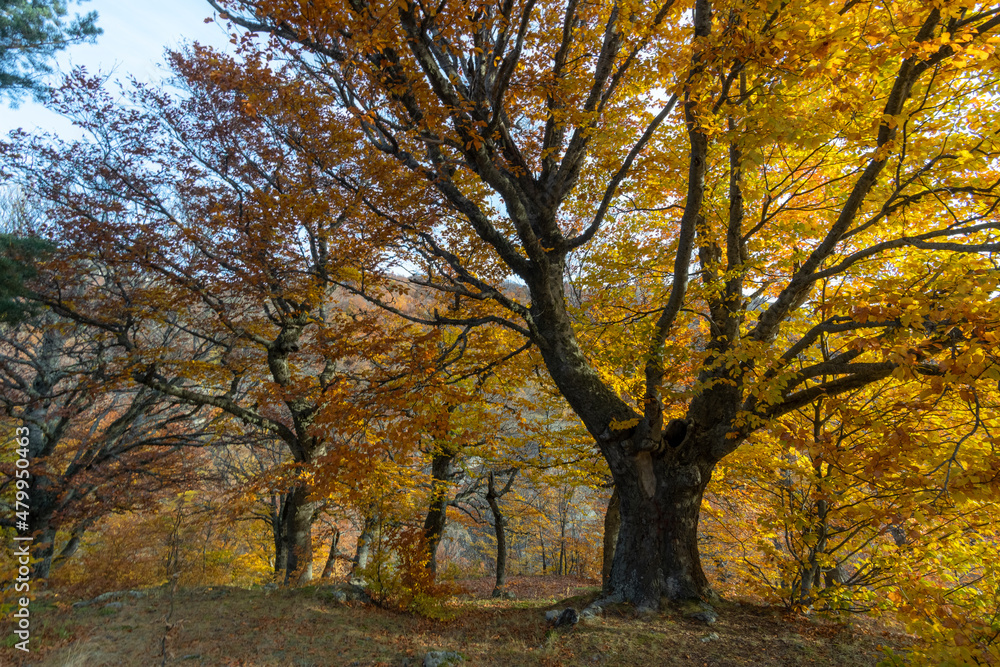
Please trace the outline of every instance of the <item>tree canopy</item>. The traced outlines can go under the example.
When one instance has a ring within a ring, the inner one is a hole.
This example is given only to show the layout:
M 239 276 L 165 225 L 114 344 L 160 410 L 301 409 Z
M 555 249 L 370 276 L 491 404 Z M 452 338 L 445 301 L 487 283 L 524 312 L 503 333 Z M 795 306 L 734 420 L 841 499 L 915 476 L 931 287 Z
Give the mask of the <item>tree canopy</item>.
M 380 154 L 431 186 L 438 203 L 418 220 L 414 211 L 370 201 L 370 209 L 397 225 L 401 243 L 432 267 L 425 284 L 465 298 L 465 314 L 423 318 L 440 326 L 491 322 L 519 333 L 536 345 L 555 384 L 594 437 L 621 492 L 622 525 L 610 585 L 611 594 L 645 605 L 709 593 L 695 538 L 702 495 L 716 465 L 773 420 L 824 396 L 831 397 L 889 378 L 937 380 L 936 388 L 994 377 L 993 363 L 956 365 L 951 359 L 981 356 L 997 325 L 992 254 L 997 248 L 996 54 L 999 10 L 972 3 L 870 5 L 853 1 L 824 3 L 670 2 L 643 5 L 559 3 L 356 3 L 316 8 L 281 3 L 211 1 L 236 26 L 271 37 L 260 52 L 248 36 L 246 52 L 286 58 L 321 94 L 294 104 L 339 108 Z M 344 286 L 380 303 L 368 285 L 344 280 Z M 508 278 L 526 286 L 523 298 L 502 288 Z M 304 122 L 297 137 L 317 134 Z

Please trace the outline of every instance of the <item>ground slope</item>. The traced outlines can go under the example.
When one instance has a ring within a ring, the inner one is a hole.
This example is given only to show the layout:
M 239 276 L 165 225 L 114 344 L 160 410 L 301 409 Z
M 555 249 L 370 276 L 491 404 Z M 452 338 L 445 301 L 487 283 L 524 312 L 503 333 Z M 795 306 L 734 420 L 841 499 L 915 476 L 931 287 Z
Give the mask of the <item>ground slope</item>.
M 462 652 L 469 666 L 644 665 L 740 666 L 777 665 L 857 666 L 874 665 L 885 656 L 880 646 L 904 649 L 909 640 L 869 622 L 842 625 L 785 614 L 778 609 L 731 603 L 719 605 L 719 621 L 710 626 L 673 611 L 638 618 L 627 609 L 583 622 L 568 630 L 550 630 L 543 617 L 546 610 L 586 604 L 596 589 L 567 577 L 518 577 L 511 582 L 515 600 L 495 601 L 487 598 L 487 582 L 469 582 L 469 594 L 455 601 L 453 620 L 435 621 L 358 604 L 342 605 L 328 599 L 322 587 L 277 590 L 217 588 L 177 590 L 158 590 L 143 598 L 123 597 L 118 604 L 97 603 L 78 609 L 54 596 L 39 601 L 34 606 L 30 655 L 12 649 L 12 634 L 0 650 L 0 664 L 70 667 L 107 665 L 145 667 L 164 664 L 162 650 L 166 638 L 167 665 L 271 667 L 417 665 L 429 649 Z M 169 633 L 165 622 L 173 602 Z

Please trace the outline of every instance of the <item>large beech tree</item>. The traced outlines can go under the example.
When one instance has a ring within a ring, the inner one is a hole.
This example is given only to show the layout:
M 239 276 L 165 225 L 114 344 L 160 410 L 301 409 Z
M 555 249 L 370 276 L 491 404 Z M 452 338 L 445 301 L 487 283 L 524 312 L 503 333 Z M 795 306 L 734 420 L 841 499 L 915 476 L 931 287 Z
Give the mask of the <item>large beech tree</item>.
M 974 353 L 994 334 L 998 313 L 988 294 L 996 282 L 989 254 L 997 249 L 997 56 L 994 50 L 1000 8 L 966 0 L 931 2 L 676 0 L 649 3 L 522 0 L 487 2 L 209 0 L 223 18 L 248 31 L 244 52 L 259 62 L 259 49 L 292 63 L 317 90 L 309 99 L 285 100 L 303 110 L 300 137 L 322 136 L 305 111 L 332 105 L 348 113 L 372 150 L 396 161 L 382 176 L 387 190 L 406 172 L 432 186 L 438 205 L 425 216 L 400 216 L 404 204 L 366 201 L 367 208 L 398 224 L 400 239 L 431 269 L 419 280 L 464 299 L 462 314 L 429 312 L 422 321 L 444 325 L 494 324 L 518 333 L 536 345 L 553 380 L 589 430 L 610 467 L 620 499 L 620 528 L 609 584 L 610 594 L 644 607 L 712 594 L 699 561 L 696 532 L 702 495 L 716 465 L 769 421 L 821 396 L 832 396 L 897 374 L 953 380 L 962 375 L 997 373 L 988 355 L 959 368 L 950 360 Z M 369 284 L 345 279 L 342 284 L 392 308 Z M 812 299 L 820 289 L 829 293 L 820 308 Z M 322 146 L 315 140 L 308 150 L 319 160 Z M 821 346 L 828 354 L 801 356 Z

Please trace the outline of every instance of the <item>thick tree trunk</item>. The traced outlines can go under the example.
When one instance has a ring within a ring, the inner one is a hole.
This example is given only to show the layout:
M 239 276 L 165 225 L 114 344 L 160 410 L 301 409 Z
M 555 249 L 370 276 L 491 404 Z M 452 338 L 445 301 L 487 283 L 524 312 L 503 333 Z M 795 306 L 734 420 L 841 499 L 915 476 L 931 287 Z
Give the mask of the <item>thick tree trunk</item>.
M 30 506 L 25 526 L 19 526 L 18 531 L 21 536 L 34 538 L 30 546 L 33 562 L 31 572 L 32 579 L 41 583 L 48 578 L 54 553 L 56 528 L 53 524 L 60 502 L 60 494 L 52 479 L 45 473 L 44 465 L 31 468 L 27 490 Z M 47 365 L 54 364 L 58 358 L 58 352 L 51 349 L 58 344 L 59 338 L 49 329 L 44 335 L 44 341 L 40 357 L 44 365 L 33 382 L 32 387 L 37 396 L 41 397 L 31 409 L 22 417 L 28 431 L 26 435 L 19 431 L 20 438 L 27 437 L 28 460 L 33 464 L 51 454 L 54 440 L 51 431 L 58 428 L 57 419 L 48 418 L 48 399 L 55 391 L 55 381 L 49 375 L 56 372 Z
M 447 509 L 449 502 L 449 479 L 451 468 L 456 452 L 445 449 L 438 453 L 434 454 L 432 458 L 432 486 L 428 510 L 424 525 L 424 532 L 428 558 L 427 567 L 435 576 L 437 572 L 437 564 L 436 553 L 445 529 L 447 520 Z
M 293 582 L 300 584 L 310 581 L 313 577 L 313 554 L 311 530 L 318 503 L 308 501 L 310 490 L 307 486 L 295 486 L 286 498 L 285 535 L 286 563 L 284 582 L 288 584 Z
M 647 365 L 647 393 L 640 413 L 604 382 L 580 347 L 566 304 L 563 261 L 552 260 L 525 276 L 532 302 L 531 311 L 540 353 L 555 384 L 592 435 L 609 466 L 620 497 L 620 528 L 608 584 L 609 596 L 643 608 L 658 608 L 662 600 L 709 599 L 714 597 L 700 563 L 697 534 L 701 500 L 715 464 L 740 443 L 729 436 L 743 400 L 737 369 L 707 359 L 698 379 L 705 388 L 693 398 L 683 419 L 666 419 L 658 394 L 662 373 L 655 372 L 660 346 L 654 339 Z M 684 217 L 692 233 L 702 197 L 694 190 L 685 205 Z M 677 256 L 677 278 L 686 278 L 691 248 Z M 671 305 L 680 308 L 684 285 L 671 293 Z M 705 165 L 702 157 L 691 163 L 700 169 Z M 670 319 L 664 311 L 664 325 L 668 331 Z
M 560 271 L 551 270 L 544 280 L 528 281 L 537 315 L 536 324 L 545 339 L 539 348 L 551 377 L 592 434 L 609 465 L 620 497 L 621 524 L 609 579 L 609 595 L 643 608 L 658 608 L 661 598 L 672 600 L 708 597 L 711 593 L 698 556 L 697 529 L 700 502 L 712 468 L 703 451 L 704 442 L 696 442 L 686 432 L 664 448 L 665 433 L 659 414 L 637 416 L 633 409 L 605 385 L 579 348 L 566 308 Z M 628 431 L 613 431 L 610 424 L 640 422 Z
M 608 594 L 630 602 L 641 608 L 657 609 L 662 599 L 669 602 L 691 599 L 705 599 L 713 596 L 700 562 L 698 547 L 698 523 L 702 498 L 711 474 L 711 467 L 685 466 L 653 466 L 657 473 L 653 479 L 638 476 L 615 478 L 620 500 L 620 527 L 608 584 Z M 649 453 L 642 453 L 637 458 L 649 458 Z
M 617 487 L 615 487 L 611 496 L 605 518 L 604 524 L 603 547 L 602 580 L 602 589 L 605 595 L 610 593 L 609 583 L 615 549 L 621 524 L 620 517 L 620 499 Z

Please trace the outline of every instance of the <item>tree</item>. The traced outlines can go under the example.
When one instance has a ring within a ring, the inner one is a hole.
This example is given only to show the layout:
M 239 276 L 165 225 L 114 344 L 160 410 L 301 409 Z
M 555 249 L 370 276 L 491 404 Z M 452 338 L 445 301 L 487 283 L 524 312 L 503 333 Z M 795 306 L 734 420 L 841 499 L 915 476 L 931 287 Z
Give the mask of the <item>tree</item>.
M 710 540 L 711 553 L 746 553 L 745 565 L 728 568 L 731 575 L 744 570 L 735 585 L 772 589 L 770 595 L 789 606 L 861 611 L 883 605 L 886 587 L 907 588 L 907 581 L 898 574 L 913 552 L 928 556 L 937 535 L 977 531 L 990 525 L 998 481 L 998 460 L 991 442 L 996 423 L 994 387 L 965 387 L 937 394 L 926 382 L 889 380 L 826 400 L 818 401 L 775 422 L 767 433 L 756 434 L 753 451 L 740 452 L 726 461 L 711 493 L 714 521 L 704 540 Z
M 6 473 L 0 491 L 23 489 L 27 494 L 31 507 L 23 533 L 35 536 L 33 577 L 48 578 L 52 565 L 74 554 L 84 534 L 95 521 L 112 512 L 147 507 L 164 492 L 190 482 L 196 477 L 188 448 L 204 446 L 208 441 L 210 416 L 203 410 L 180 404 L 166 394 L 126 383 L 115 371 L 115 356 L 105 336 L 45 313 L 17 326 L 0 325 L 0 417 L 25 430 L 26 452 L 30 465 L 27 478 L 15 476 L 13 462 L 4 466 Z M 13 529 L 15 515 L 12 504 L 0 525 Z M 58 530 L 69 534 L 58 555 L 55 551 Z
M 0 94 L 6 96 L 10 102 L 15 103 L 26 93 L 30 93 L 40 102 L 49 89 L 38 77 L 53 72 L 50 63 L 56 52 L 75 44 L 94 41 L 104 31 L 96 25 L 98 16 L 96 12 L 90 12 L 84 16 L 77 15 L 67 24 L 68 3 L 63 0 L 1 0 L 0 5 Z
M 35 262 L 53 249 L 50 245 L 36 238 L 15 236 L 7 234 L 0 234 L 0 322 L 9 323 L 16 323 L 33 314 L 32 303 L 28 299 L 30 292 L 24 284 L 36 275 Z
M 506 534 L 507 520 L 499 504 L 499 500 L 510 491 L 517 474 L 516 467 L 508 473 L 507 479 L 502 488 L 498 489 L 496 484 L 495 473 L 491 470 L 488 474 L 488 483 L 485 498 L 490 507 L 497 545 L 496 550 L 495 585 L 492 593 L 492 597 L 499 597 L 505 592 L 506 582 L 507 543 Z
M 961 372 L 995 377 L 999 371 L 988 354 L 998 323 L 996 305 L 976 283 L 996 283 L 989 254 L 997 250 L 998 114 L 988 100 L 997 94 L 995 42 L 1000 10 L 972 2 L 871 4 L 791 1 L 766 6 L 740 0 L 651 3 L 458 2 L 447 4 L 353 2 L 334 7 L 242 0 L 208 0 L 236 26 L 271 38 L 262 51 L 281 55 L 324 89 L 319 98 L 286 100 L 302 111 L 302 135 L 311 136 L 305 111 L 323 103 L 347 111 L 372 148 L 395 161 L 397 169 L 381 174 L 386 189 L 405 172 L 425 180 L 437 202 L 404 216 L 415 200 L 365 203 L 398 229 L 399 243 L 434 269 L 422 283 L 464 298 L 462 314 L 428 312 L 421 321 L 442 326 L 499 325 L 536 345 L 553 380 L 594 438 L 615 479 L 621 522 L 609 584 L 612 596 L 643 606 L 712 595 L 697 552 L 700 503 L 715 467 L 760 427 L 822 396 L 835 396 L 892 376 L 928 375 L 954 382 L 950 357 L 979 356 Z M 603 350 L 585 346 L 587 323 L 576 318 L 572 295 L 605 302 L 605 330 L 627 330 Z M 391 308 L 371 284 L 341 279 L 343 286 Z M 821 344 L 830 356 L 803 366 L 795 361 Z M 821 284 L 835 295 L 819 308 L 812 300 Z M 249 35 L 243 45 L 249 60 L 263 58 Z M 699 331 L 696 347 L 670 343 Z M 503 284 L 517 280 L 527 294 L 514 296 Z M 673 371 L 694 366 L 693 377 Z
M 361 359 L 378 357 L 387 341 L 406 337 L 361 309 L 339 302 L 332 276 L 343 271 L 365 271 L 380 262 L 377 228 L 353 226 L 355 203 L 333 184 L 339 171 L 364 174 L 363 163 L 346 159 L 326 173 L 296 158 L 278 121 L 253 112 L 245 96 L 229 87 L 220 63 L 187 60 L 179 54 L 172 59 L 185 95 L 169 95 L 138 85 L 132 92 L 133 109 L 112 102 L 101 81 L 77 71 L 62 91 L 63 107 L 94 140 L 67 145 L 37 137 L 31 150 L 38 159 L 27 171 L 48 205 L 49 235 L 61 248 L 39 280 L 38 297 L 63 316 L 104 332 L 127 359 L 132 381 L 188 404 L 219 410 L 281 441 L 293 459 L 284 472 L 283 533 L 286 580 L 312 577 L 312 524 L 320 504 L 307 481 L 313 465 L 334 446 L 347 446 L 365 420 L 358 414 L 377 404 L 374 395 L 350 394 L 351 387 L 364 387 Z M 354 136 L 332 122 L 324 141 L 354 142 Z M 166 329 L 184 332 L 180 339 L 165 346 L 161 333 Z M 102 173 L 90 174 L 95 163 Z
M 17 323 L 35 312 L 26 283 L 37 275 L 37 263 L 51 253 L 54 247 L 40 238 L 34 231 L 35 222 L 32 218 L 32 212 L 23 197 L 8 191 L 0 200 L 2 222 L 0 222 L 0 323 Z

